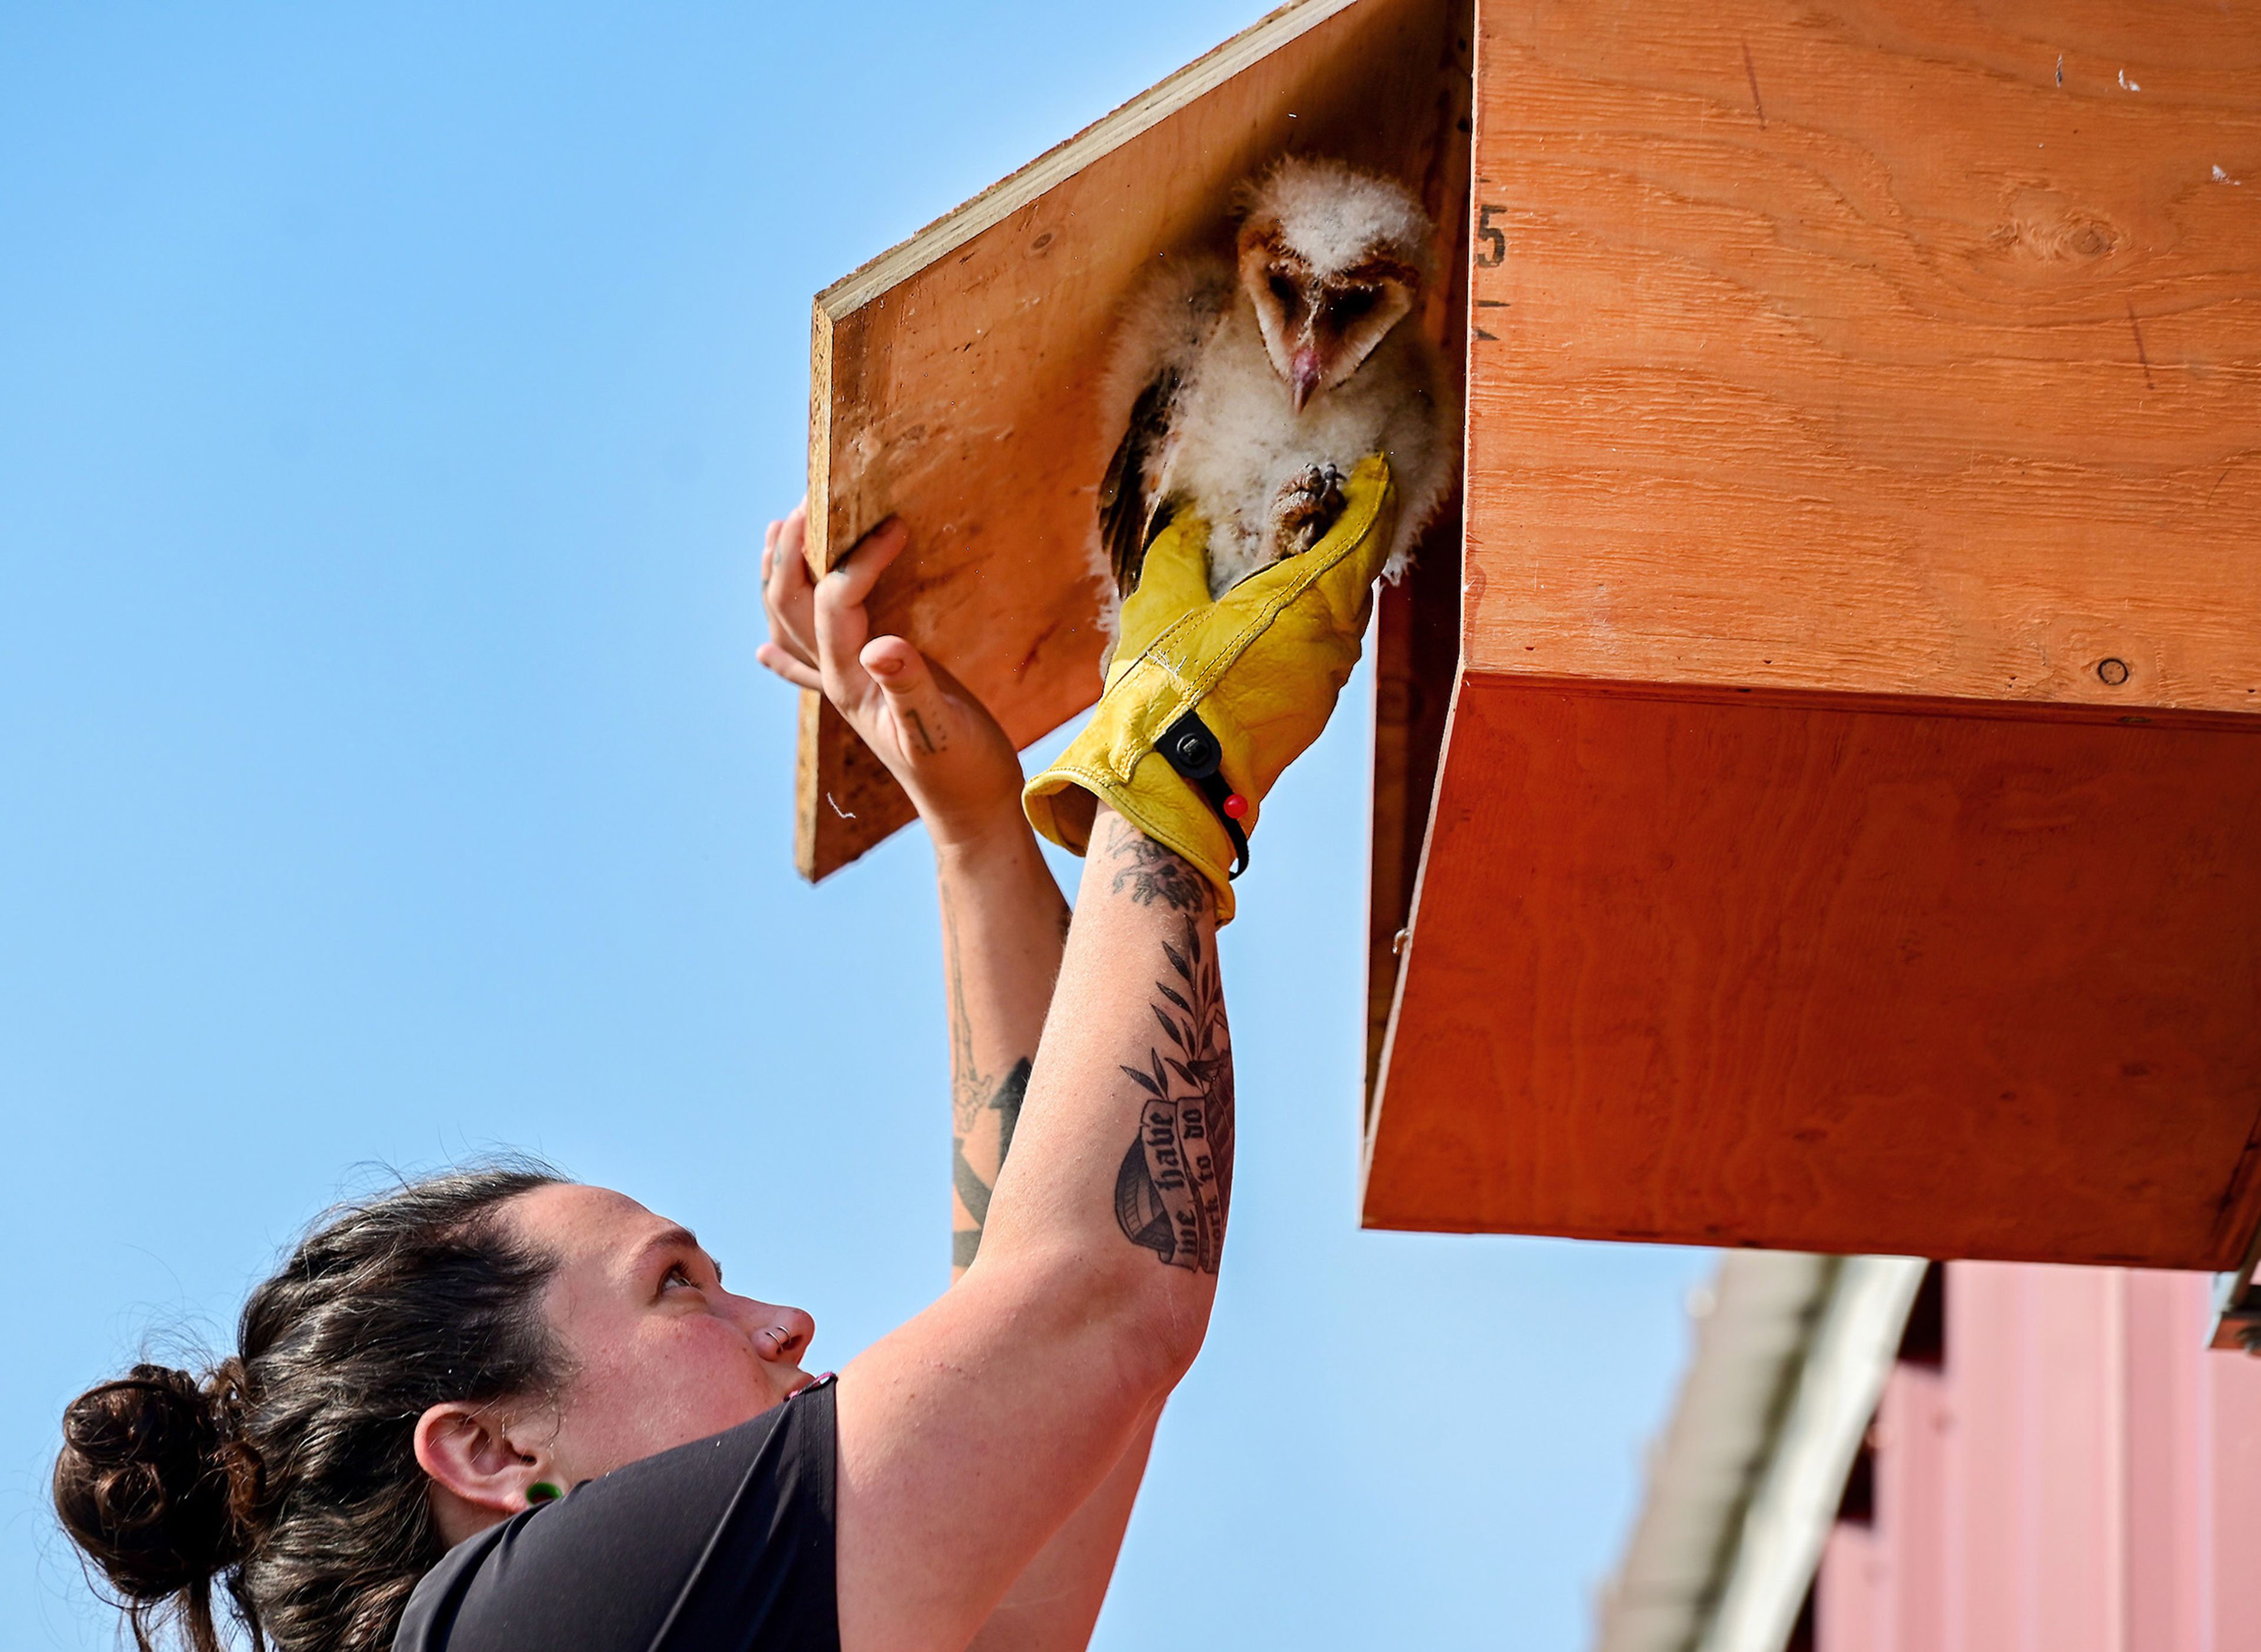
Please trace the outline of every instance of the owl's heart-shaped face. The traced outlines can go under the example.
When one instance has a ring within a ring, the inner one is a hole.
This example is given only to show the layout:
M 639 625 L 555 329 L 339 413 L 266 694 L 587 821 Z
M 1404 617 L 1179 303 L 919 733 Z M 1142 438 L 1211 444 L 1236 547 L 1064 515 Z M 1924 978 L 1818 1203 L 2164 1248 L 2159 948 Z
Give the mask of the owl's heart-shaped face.
M 1253 307 L 1269 359 L 1288 387 L 1298 413 L 1310 399 L 1348 379 L 1416 304 L 1433 255 L 1432 222 L 1413 195 L 1396 181 L 1331 161 L 1290 156 L 1245 186 L 1237 248 L 1238 280 Z
M 1418 292 L 1420 276 L 1413 267 L 1378 248 L 1347 269 L 1321 274 L 1274 233 L 1244 234 L 1239 257 L 1240 283 L 1253 304 L 1268 356 L 1289 389 L 1298 413 L 1309 399 L 1349 377 L 1385 336 L 1411 311 Z

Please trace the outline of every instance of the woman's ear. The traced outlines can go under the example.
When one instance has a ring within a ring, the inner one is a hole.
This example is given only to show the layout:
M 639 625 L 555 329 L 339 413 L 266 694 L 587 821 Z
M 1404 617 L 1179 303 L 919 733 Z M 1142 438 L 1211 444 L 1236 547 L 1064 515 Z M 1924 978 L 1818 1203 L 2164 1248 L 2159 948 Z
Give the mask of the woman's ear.
M 528 1489 L 545 1478 L 548 1454 L 525 1451 L 507 1437 L 508 1423 L 493 1405 L 448 1401 L 427 1408 L 419 1419 L 413 1434 L 417 1462 L 432 1482 L 433 1506 L 450 1544 L 528 1507 Z

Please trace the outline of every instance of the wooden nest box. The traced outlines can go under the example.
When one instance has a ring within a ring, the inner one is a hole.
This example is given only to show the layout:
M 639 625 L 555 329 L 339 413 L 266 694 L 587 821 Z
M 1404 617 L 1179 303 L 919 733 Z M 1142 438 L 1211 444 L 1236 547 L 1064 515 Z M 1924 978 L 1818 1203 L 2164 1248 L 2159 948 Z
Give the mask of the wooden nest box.
M 1448 227 L 1454 278 L 1423 321 L 1467 361 L 1466 499 L 1382 603 L 1377 634 L 1366 1223 L 1369 1225 L 2211 1269 L 2237 1265 L 2261 1218 L 2261 15 L 2250 7 L 1848 0 L 1515 5 L 1456 0 L 1305 0 L 1280 12 L 818 298 L 812 442 L 813 559 L 822 568 L 891 510 L 911 522 L 915 549 L 880 587 L 878 618 L 936 652 L 1029 742 L 1092 701 L 1101 641 L 1085 548 L 1109 449 L 1092 403 L 1114 306 L 1145 262 L 1213 226 L 1238 180 L 1285 149 L 1339 155 L 1414 183 Z M 878 767 L 813 695 L 804 707 L 800 851 L 804 872 L 824 875 L 909 818 Z

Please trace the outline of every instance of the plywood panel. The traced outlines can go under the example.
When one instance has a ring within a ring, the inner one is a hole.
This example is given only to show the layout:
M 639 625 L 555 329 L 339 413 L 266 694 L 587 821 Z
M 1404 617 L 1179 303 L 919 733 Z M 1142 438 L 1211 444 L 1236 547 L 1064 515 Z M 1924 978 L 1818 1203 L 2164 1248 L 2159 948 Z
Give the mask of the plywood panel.
M 1475 668 L 1569 678 L 2248 713 L 2261 696 L 2261 6 L 2142 0 L 1543 1 L 1479 8 L 1467 647 Z
M 1400 935 L 1410 919 L 1448 712 L 1459 670 L 1464 528 L 1462 499 L 1457 488 L 1426 530 L 1413 561 L 1399 580 L 1381 587 L 1372 634 L 1375 697 L 1369 857 L 1366 1099 L 1370 1109 L 1396 985 Z M 1468 343 L 1467 147 L 1447 144 L 1440 169 L 1440 229 L 1455 236 L 1451 256 L 1443 262 L 1441 348 L 1455 367 L 1454 393 L 1463 400 Z M 1468 38 L 1455 30 L 1448 81 L 1461 97 L 1452 125 L 1465 126 L 1472 89 Z
M 2261 735 L 2057 718 L 2005 719 L 1735 695 L 1700 703 L 1470 674 L 1458 691 L 1370 1144 L 1364 1214 L 1370 1225 L 2218 1269 L 2235 1264 L 2260 1214 L 2252 1146 L 2261 1100 Z
M 1393 172 L 1423 191 L 1454 235 L 1466 163 L 1467 0 L 1307 0 L 1290 5 L 818 297 L 814 323 L 810 559 L 820 572 L 890 512 L 910 525 L 911 547 L 874 593 L 874 619 L 931 650 L 991 706 L 1016 743 L 1026 743 L 1092 702 L 1098 690 L 1100 587 L 1091 561 L 1095 488 L 1119 432 L 1101 429 L 1095 396 L 1117 304 L 1152 259 L 1217 234 L 1238 182 L 1287 150 L 1326 154 Z M 900 794 L 827 707 L 810 707 L 800 765 L 800 865 L 813 878 L 851 859 L 908 817 Z M 1437 298 L 1425 323 L 1440 333 L 1446 304 Z
M 1428 531 L 1415 562 L 1400 583 L 1381 588 L 1373 634 L 1375 700 L 1369 857 L 1366 1088 L 1369 1106 L 1379 1078 L 1381 1056 L 1395 999 L 1402 936 L 1410 921 L 1418 870 L 1442 752 L 1446 719 L 1458 676 L 1461 517 L 1456 496 Z

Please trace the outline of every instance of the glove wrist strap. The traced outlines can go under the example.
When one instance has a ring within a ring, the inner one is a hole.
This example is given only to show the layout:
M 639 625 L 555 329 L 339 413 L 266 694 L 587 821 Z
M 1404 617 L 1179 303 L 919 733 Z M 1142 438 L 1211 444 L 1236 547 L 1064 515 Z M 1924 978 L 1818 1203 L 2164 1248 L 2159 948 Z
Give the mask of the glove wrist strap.
M 1213 808 L 1233 847 L 1235 860 L 1227 878 L 1235 880 L 1249 866 L 1249 839 L 1238 821 L 1247 811 L 1247 801 L 1236 792 L 1221 774 L 1222 746 L 1196 711 L 1188 710 L 1165 730 L 1154 746 L 1177 773 L 1195 786 Z

